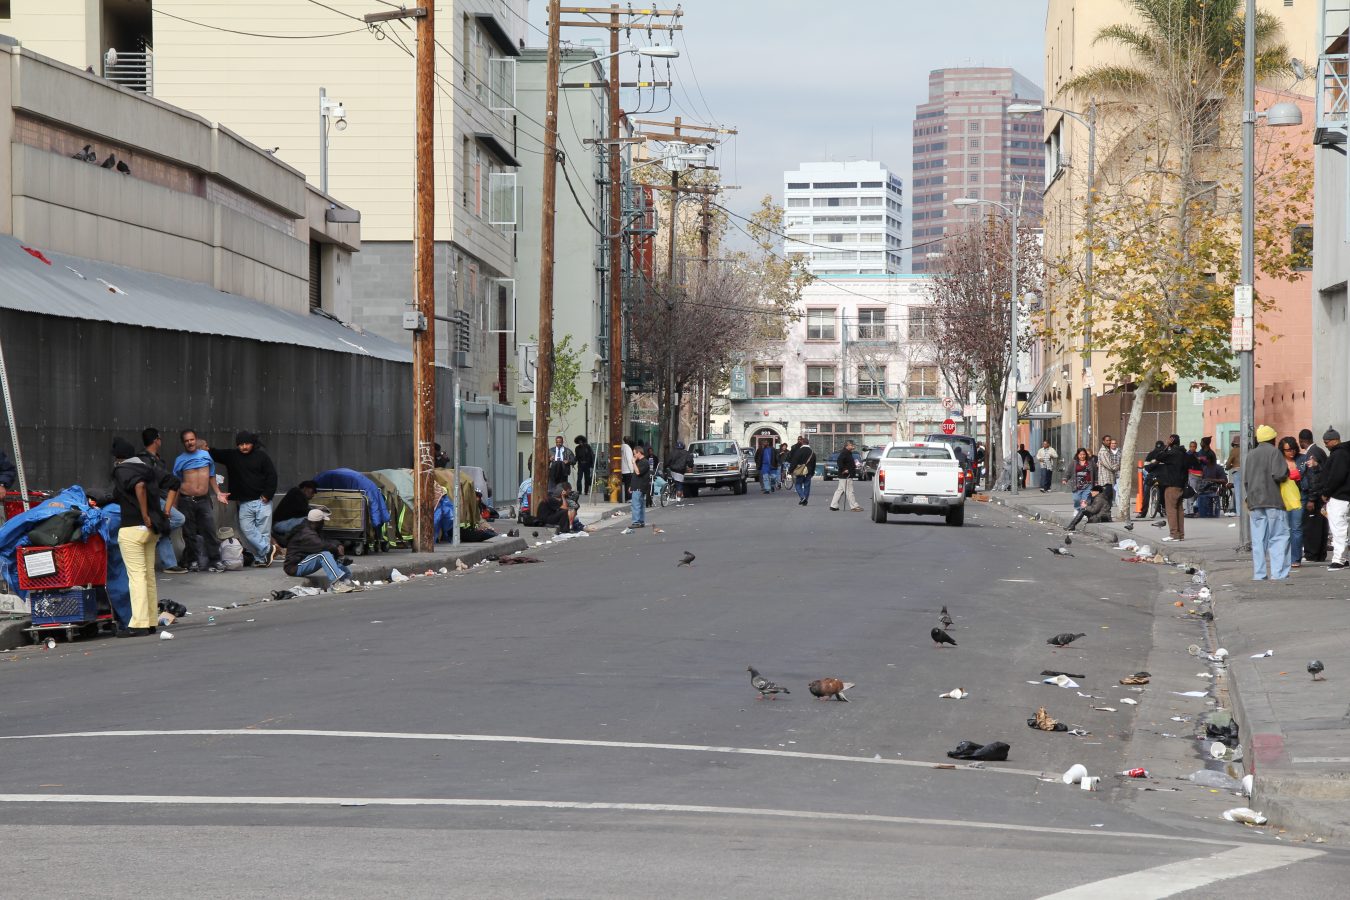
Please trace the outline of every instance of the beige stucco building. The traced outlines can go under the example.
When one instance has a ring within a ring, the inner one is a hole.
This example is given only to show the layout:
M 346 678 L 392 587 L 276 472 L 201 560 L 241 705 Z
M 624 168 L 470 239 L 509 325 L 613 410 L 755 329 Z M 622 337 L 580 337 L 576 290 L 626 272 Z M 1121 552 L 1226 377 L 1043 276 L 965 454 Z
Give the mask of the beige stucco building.
M 336 115 L 327 119 L 329 190 L 361 210 L 364 248 L 354 264 L 351 315 L 355 322 L 392 340 L 409 341 L 401 320 L 412 294 L 415 22 L 387 22 L 373 31 L 361 21 L 362 14 L 389 10 L 389 5 L 342 0 L 321 4 L 290 0 L 17 0 L 1 29 L 40 53 L 148 91 L 156 97 L 229 125 L 243 137 L 319 182 L 321 134 L 320 87 L 345 110 L 345 127 L 338 129 Z M 542 125 L 521 118 L 514 109 L 514 66 L 525 32 L 526 0 L 457 0 L 435 4 L 438 86 L 435 119 L 437 314 L 438 361 L 445 366 L 457 359 L 467 398 L 510 403 L 507 373 L 516 352 L 491 333 L 496 304 L 514 304 L 513 272 L 518 201 L 514 178 L 518 154 L 541 151 Z M 454 346 L 468 347 L 469 353 L 452 357 Z M 117 63 L 109 66 L 109 49 L 117 51 Z
M 1065 86 L 1091 67 L 1129 62 L 1128 54 L 1115 43 L 1093 41 L 1104 26 L 1138 21 L 1125 0 L 1048 0 L 1045 31 L 1045 104 L 1086 115 L 1095 100 L 1100 105 L 1096 158 L 1099 190 L 1113 162 L 1113 135 L 1125 134 L 1129 123 L 1120 119 L 1122 107 L 1108 104 L 1109 98 L 1088 96 Z M 1081 264 L 1081 244 L 1074 237 L 1083 230 L 1083 214 L 1087 193 L 1089 130 L 1062 112 L 1045 111 L 1045 165 L 1044 216 L 1047 261 L 1067 257 Z M 1082 441 L 1082 393 L 1090 388 L 1097 396 L 1115 386 L 1105 377 L 1113 362 L 1102 352 L 1093 353 L 1089 367 L 1083 364 L 1083 334 L 1066 330 L 1060 318 L 1055 340 L 1038 349 L 1042 365 L 1032 400 L 1036 408 L 1059 415 L 1046 421 L 1044 435 L 1069 453 Z M 1292 57 L 1305 62 L 1311 72 L 1316 55 L 1318 4 L 1315 0 L 1259 0 L 1259 8 L 1276 16 L 1283 25 L 1282 38 Z M 1267 86 L 1309 95 L 1313 89 L 1312 78 L 1299 82 Z M 1055 322 L 1056 296 L 1054 286 L 1048 286 L 1046 300 L 1052 326 Z M 1095 442 L 1101 429 L 1114 430 L 1100 423 L 1090 438 Z

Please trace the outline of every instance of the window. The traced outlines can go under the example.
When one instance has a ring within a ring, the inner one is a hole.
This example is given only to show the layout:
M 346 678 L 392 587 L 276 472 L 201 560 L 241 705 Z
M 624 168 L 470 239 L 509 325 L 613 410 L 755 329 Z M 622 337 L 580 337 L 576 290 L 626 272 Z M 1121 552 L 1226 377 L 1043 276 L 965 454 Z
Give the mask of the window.
M 1313 225 L 1299 225 L 1292 230 L 1291 239 L 1292 268 L 1296 271 L 1308 271 L 1312 269 L 1314 238 Z
M 517 222 L 517 172 L 492 171 L 489 176 L 488 187 L 488 200 L 489 224 L 500 226 L 515 226 Z
M 835 370 L 833 366 L 823 365 L 807 365 L 807 397 L 832 397 L 836 396 Z
M 815 198 L 813 202 L 814 206 L 819 208 L 832 207 L 854 207 L 858 205 L 857 198 L 845 197 L 846 198 L 831 197 L 829 198 Z
M 781 396 L 783 391 L 782 376 L 783 371 L 782 366 L 755 366 L 753 370 L 753 376 L 752 393 L 754 397 L 776 397 Z
M 858 340 L 884 340 L 886 336 L 885 329 L 885 308 L 867 308 L 858 310 Z
M 835 309 L 808 309 L 807 314 L 807 340 L 836 340 Z
M 857 182 L 849 182 L 834 182 L 814 183 L 813 187 L 818 190 L 823 189 L 857 189 Z
M 937 317 L 936 312 L 932 307 L 923 306 L 919 307 L 912 307 L 909 311 L 909 335 L 912 340 L 932 340 L 937 338 Z
M 857 382 L 857 396 L 862 397 L 885 397 L 886 366 L 863 366 L 858 369 Z
M 1195 120 L 1195 141 L 1198 146 L 1219 144 L 1223 104 L 1222 99 L 1208 99 L 1200 103 Z
M 862 188 L 881 188 L 884 184 L 881 182 L 862 182 L 861 185 Z
M 978 121 L 968 121 L 967 126 L 967 131 L 973 133 L 980 132 L 982 123 Z
M 11 4 L 10 0 L 0 0 L 0 19 L 7 20 L 11 18 Z
M 514 111 L 516 100 L 516 60 L 509 57 L 489 57 L 487 61 L 488 69 L 488 96 L 487 101 L 489 108 L 504 119 L 508 119 Z
M 981 157 L 977 154 L 972 154 L 968 156 L 968 165 L 971 167 L 978 167 L 981 163 Z
M 811 187 L 810 183 L 788 183 L 786 187 L 790 190 L 805 190 Z
M 864 207 L 880 207 L 885 203 L 884 198 L 880 197 L 863 197 L 861 200 L 860 205 Z
M 908 396 L 913 398 L 937 397 L 939 389 L 939 375 L 937 366 L 917 366 L 910 368 L 908 375 Z
M 807 198 L 787 198 L 787 207 L 792 208 L 801 208 L 811 206 L 811 201 Z
M 979 183 L 981 179 L 980 173 L 972 171 L 968 173 L 968 183 Z
M 968 140 L 968 149 L 978 150 L 982 149 L 981 142 L 981 138 L 977 137 L 970 137 Z

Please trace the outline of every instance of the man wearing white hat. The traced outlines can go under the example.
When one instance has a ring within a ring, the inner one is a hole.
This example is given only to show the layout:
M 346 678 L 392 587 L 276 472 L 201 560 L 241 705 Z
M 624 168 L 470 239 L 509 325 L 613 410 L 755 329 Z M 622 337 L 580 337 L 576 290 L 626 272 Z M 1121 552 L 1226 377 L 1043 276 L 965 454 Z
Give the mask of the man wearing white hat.
M 1248 453 L 1242 468 L 1243 493 L 1249 510 L 1254 580 L 1266 580 L 1268 572 L 1270 580 L 1283 580 L 1288 578 L 1290 571 L 1289 547 L 1290 531 L 1280 484 L 1289 479 L 1289 467 L 1275 446 L 1277 431 L 1269 425 L 1262 425 L 1256 430 L 1257 446 Z
M 320 533 L 321 523 L 332 517 L 326 509 L 313 508 L 308 512 L 306 520 L 292 532 L 288 540 L 283 568 L 288 575 L 299 577 L 323 571 L 334 592 L 343 593 L 360 589 L 351 581 L 351 572 L 339 559 L 344 550 L 337 542 L 325 539 Z

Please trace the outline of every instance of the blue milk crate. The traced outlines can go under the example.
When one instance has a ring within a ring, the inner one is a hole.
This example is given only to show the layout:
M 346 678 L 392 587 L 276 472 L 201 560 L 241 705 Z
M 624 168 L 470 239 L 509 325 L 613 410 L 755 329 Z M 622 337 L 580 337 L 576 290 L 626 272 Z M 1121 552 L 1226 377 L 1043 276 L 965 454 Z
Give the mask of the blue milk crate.
M 31 617 L 33 625 L 94 622 L 98 616 L 98 595 L 96 587 L 82 587 L 57 590 L 33 591 L 28 594 L 32 609 Z

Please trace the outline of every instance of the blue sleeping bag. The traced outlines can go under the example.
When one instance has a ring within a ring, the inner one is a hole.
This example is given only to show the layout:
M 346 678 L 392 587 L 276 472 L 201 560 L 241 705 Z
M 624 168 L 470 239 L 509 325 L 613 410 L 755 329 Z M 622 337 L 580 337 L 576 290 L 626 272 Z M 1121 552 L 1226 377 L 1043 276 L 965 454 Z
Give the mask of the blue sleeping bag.
M 368 513 L 371 525 L 378 530 L 391 520 L 381 489 L 373 480 L 358 472 L 345 468 L 339 468 L 316 475 L 313 480 L 321 489 L 338 490 L 360 490 L 366 495 L 368 503 Z

